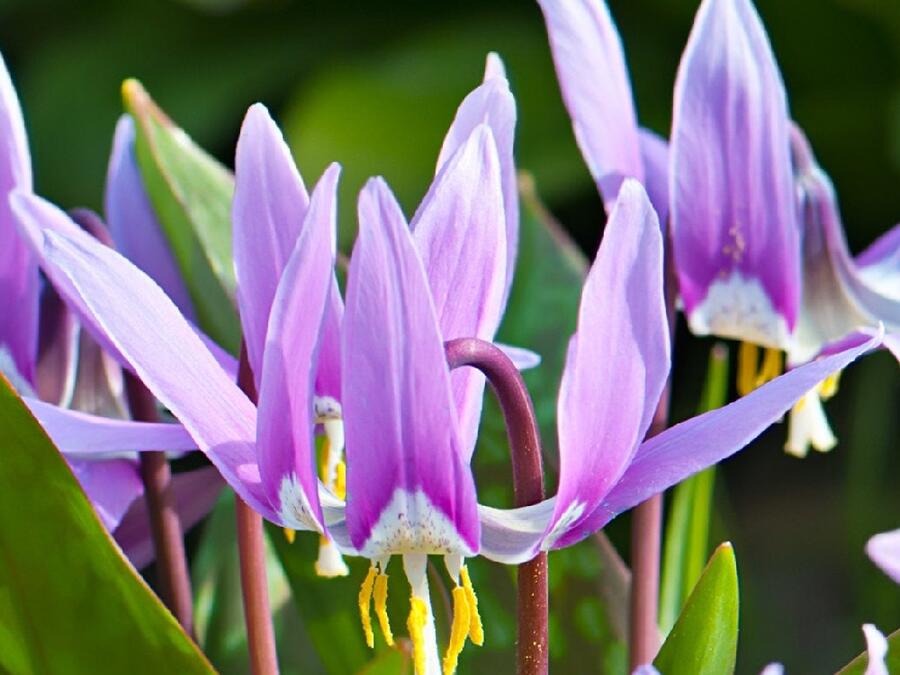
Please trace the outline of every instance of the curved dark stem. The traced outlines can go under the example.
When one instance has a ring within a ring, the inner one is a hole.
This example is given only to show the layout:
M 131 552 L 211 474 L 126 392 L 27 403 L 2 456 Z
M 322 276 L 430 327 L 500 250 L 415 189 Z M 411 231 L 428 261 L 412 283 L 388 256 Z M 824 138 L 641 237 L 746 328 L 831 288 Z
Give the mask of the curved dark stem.
M 161 586 L 161 595 L 166 605 L 187 633 L 193 637 L 192 592 L 181 523 L 172 489 L 170 466 L 164 452 L 160 451 L 140 452 L 140 468 L 156 557 L 156 566 Z M 135 420 L 147 422 L 158 422 L 159 418 L 154 397 L 136 376 L 125 372 L 125 388 L 131 415 Z
M 651 663 L 655 657 L 659 648 L 658 607 L 659 595 L 663 494 L 657 494 L 636 507 L 633 513 L 631 550 L 632 576 L 630 607 L 629 653 L 629 673 L 639 666 Z M 677 293 L 677 280 L 672 252 L 671 239 L 667 237 L 664 265 L 664 290 L 671 347 L 674 352 L 675 310 L 675 301 Z M 648 438 L 660 433 L 668 426 L 671 373 L 670 373 L 647 434 Z
M 540 438 L 530 396 L 521 375 L 507 356 L 493 344 L 474 338 L 460 338 L 444 343 L 450 369 L 468 365 L 478 369 L 486 376 L 498 399 L 505 417 L 512 462 L 515 506 L 526 506 L 540 502 L 544 497 L 543 475 Z M 517 567 L 518 586 L 517 671 L 519 675 L 545 675 L 548 671 L 548 599 L 547 554 L 543 552 L 532 560 Z
M 235 500 L 242 594 L 252 675 L 277 675 L 279 671 L 275 638 L 268 592 L 263 524 L 261 516 L 236 495 Z M 238 383 L 241 388 L 253 402 L 257 402 L 257 394 L 254 380 L 247 356 L 246 346 L 242 344 L 239 364 Z

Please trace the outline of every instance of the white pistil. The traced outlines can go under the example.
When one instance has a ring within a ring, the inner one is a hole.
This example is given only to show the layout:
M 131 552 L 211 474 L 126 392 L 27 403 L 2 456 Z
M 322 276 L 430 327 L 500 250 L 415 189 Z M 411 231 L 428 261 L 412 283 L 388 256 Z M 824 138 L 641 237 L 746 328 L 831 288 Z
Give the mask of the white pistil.
M 785 447 L 786 452 L 798 457 L 806 457 L 810 446 L 821 452 L 830 451 L 838 442 L 830 427 L 822 405 L 818 386 L 804 395 L 791 410 L 788 427 L 788 437 Z
M 416 675 L 441 675 L 441 665 L 427 579 L 427 554 L 411 553 L 402 555 L 404 571 L 411 586 L 411 611 L 408 625 L 414 645 L 414 660 L 416 664 Z

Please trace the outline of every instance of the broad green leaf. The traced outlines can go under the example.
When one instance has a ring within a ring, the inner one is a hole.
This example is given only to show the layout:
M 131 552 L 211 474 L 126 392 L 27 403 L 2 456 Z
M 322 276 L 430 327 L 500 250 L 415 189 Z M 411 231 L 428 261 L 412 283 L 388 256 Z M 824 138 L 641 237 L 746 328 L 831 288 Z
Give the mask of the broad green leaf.
M 129 80 L 122 85 L 126 110 L 135 118 L 137 131 L 136 150 L 143 181 L 191 296 L 200 326 L 223 347 L 235 353 L 239 343 L 239 324 L 232 300 L 235 284 L 232 260 L 230 211 L 233 191 L 233 177 L 224 167 L 198 146 L 163 113 L 137 81 Z
M 687 600 L 678 619 L 654 662 L 654 666 L 665 675 L 720 675 L 733 672 L 736 658 L 739 612 L 738 583 L 736 564 L 733 548 L 729 543 L 724 543 L 717 548 Z
M 675 488 L 672 498 L 666 530 L 663 563 L 659 622 L 664 635 L 668 634 L 675 622 L 684 602 L 700 575 L 708 555 L 709 544 L 708 540 L 715 475 L 715 468 L 711 467 L 684 481 Z M 718 408 L 725 404 L 728 390 L 728 349 L 723 343 L 714 346 L 710 353 L 707 374 L 698 414 Z
M 900 628 L 887 636 L 888 644 L 888 651 L 886 660 L 889 673 L 900 673 Z M 838 672 L 837 675 L 864 675 L 868 662 L 868 657 L 867 652 L 863 652 L 847 665 Z
M 210 664 L 116 548 L 59 453 L 4 378 L 0 377 L 0 446 L 4 455 L 0 465 L 0 671 L 19 675 L 53 673 L 102 675 L 175 673 L 186 674 L 214 673 Z
M 227 490 L 221 497 L 204 529 L 192 570 L 195 594 L 195 626 L 199 643 L 209 659 L 223 675 L 251 675 L 242 602 L 238 550 L 236 540 L 234 494 Z M 269 595 L 278 648 L 281 675 L 311 675 L 324 672 L 321 662 L 306 633 L 306 629 L 294 604 L 290 588 L 272 546 L 266 548 Z

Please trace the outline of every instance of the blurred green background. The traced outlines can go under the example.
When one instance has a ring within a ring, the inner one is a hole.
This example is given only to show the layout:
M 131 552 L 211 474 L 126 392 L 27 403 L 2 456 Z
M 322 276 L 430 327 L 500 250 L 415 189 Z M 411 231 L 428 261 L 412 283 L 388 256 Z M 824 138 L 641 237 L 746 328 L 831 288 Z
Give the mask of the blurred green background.
M 346 167 L 342 182 L 343 246 L 352 241 L 353 196 L 368 175 L 384 174 L 410 214 L 428 185 L 441 140 L 461 98 L 480 81 L 485 54 L 494 49 L 504 58 L 519 108 L 517 155 L 519 166 L 535 175 L 540 196 L 590 257 L 602 233 L 602 206 L 575 146 L 555 79 L 537 4 L 522 1 L 349 3 L 277 0 L 199 0 L 139 2 L 108 0 L 5 0 L 0 3 L 0 45 L 24 104 L 39 192 L 62 205 L 99 207 L 113 125 L 121 110 L 119 87 L 124 77 L 139 77 L 162 107 L 200 143 L 229 165 L 242 116 L 250 103 L 263 100 L 283 126 L 308 184 L 334 159 Z M 900 453 L 898 449 L 900 386 L 896 364 L 883 354 L 856 364 L 843 378 L 841 394 L 827 406 L 841 445 L 833 452 L 799 461 L 780 452 L 785 430 L 777 426 L 744 453 L 724 465 L 718 487 L 714 538 L 734 541 L 741 578 L 742 606 L 738 673 L 755 673 L 766 662 L 779 659 L 791 673 L 834 671 L 863 648 L 859 624 L 872 620 L 884 630 L 895 630 L 900 614 L 900 591 L 865 559 L 862 545 L 871 534 L 900 525 Z M 807 132 L 838 189 L 851 247 L 857 252 L 900 218 L 900 6 L 893 0 L 760 0 L 757 4 L 768 29 L 788 87 L 793 114 Z M 669 127 L 673 75 L 697 5 L 695 1 L 623 0 L 609 4 L 623 36 L 642 123 L 664 133 Z M 679 327 L 674 415 L 681 419 L 695 408 L 711 342 L 694 339 Z M 597 654 L 583 672 L 615 671 L 621 655 Z M 610 535 L 627 560 L 627 517 L 612 525 Z M 497 626 L 498 640 L 509 647 L 509 627 Z M 558 636 L 553 648 L 565 651 L 565 636 Z

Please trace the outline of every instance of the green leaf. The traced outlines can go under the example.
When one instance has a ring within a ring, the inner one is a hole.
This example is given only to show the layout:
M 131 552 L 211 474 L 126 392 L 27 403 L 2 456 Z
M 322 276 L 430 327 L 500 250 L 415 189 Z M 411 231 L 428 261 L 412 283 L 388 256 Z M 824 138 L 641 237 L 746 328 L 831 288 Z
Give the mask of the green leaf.
M 137 81 L 129 80 L 122 85 L 126 110 L 136 119 L 136 152 L 143 181 L 191 296 L 200 326 L 220 345 L 235 353 L 239 347 L 240 329 L 233 301 L 235 282 L 233 265 L 230 210 L 234 186 L 231 173 L 197 145 L 163 113 Z
M 170 673 L 189 674 L 215 671 L 113 544 L 60 454 L 6 381 L 0 377 L 0 448 L 4 448 L 0 471 L 0 672 L 25 673 L 146 674 Z
M 886 660 L 889 673 L 900 673 L 900 628 L 887 637 L 888 645 L 888 652 Z M 839 675 L 864 675 L 868 662 L 868 656 L 867 652 L 863 652 L 836 674 Z
M 739 612 L 738 582 L 735 557 L 732 546 L 727 542 L 717 548 L 687 601 L 682 612 L 654 662 L 654 666 L 665 675 L 719 675 L 733 672 L 736 658 Z
M 708 555 L 708 540 L 715 475 L 715 468 L 711 467 L 684 481 L 675 488 L 672 498 L 666 530 L 663 563 L 659 622 L 664 635 L 668 634 L 675 622 L 684 602 L 700 575 Z M 725 404 L 728 390 L 728 349 L 723 343 L 717 343 L 710 352 L 707 376 L 698 413 L 703 413 L 720 407 Z

